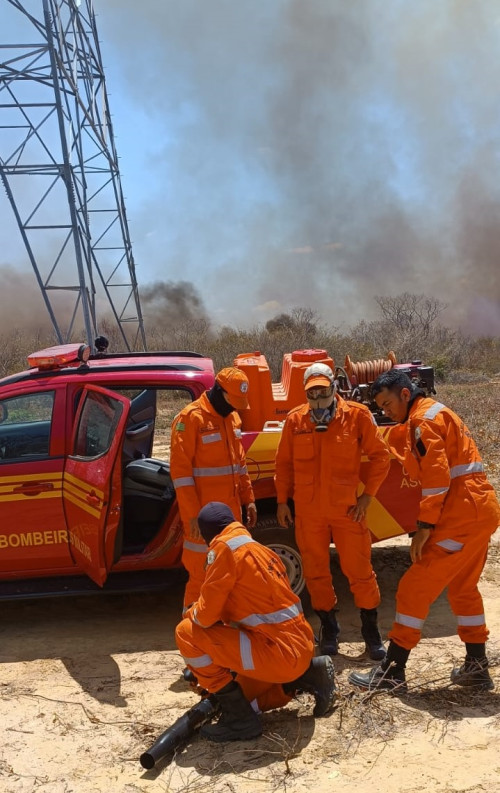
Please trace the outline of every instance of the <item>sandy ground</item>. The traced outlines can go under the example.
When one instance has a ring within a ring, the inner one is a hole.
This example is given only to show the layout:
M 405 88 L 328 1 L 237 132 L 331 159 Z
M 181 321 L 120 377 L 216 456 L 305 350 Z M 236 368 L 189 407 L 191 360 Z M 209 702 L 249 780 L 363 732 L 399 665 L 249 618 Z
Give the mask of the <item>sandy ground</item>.
M 500 580 L 500 530 L 495 536 L 482 584 L 491 635 L 489 648 L 496 691 L 474 694 L 449 685 L 449 670 L 463 655 L 446 599 L 437 601 L 425 626 L 424 639 L 411 657 L 408 669 L 409 693 L 399 699 L 386 693 L 371 696 L 350 690 L 346 676 L 352 668 L 369 668 L 369 661 L 361 655 L 358 616 L 334 555 L 331 561 L 341 600 L 342 645 L 335 662 L 338 687 L 337 708 L 329 717 L 315 721 L 311 715 L 311 701 L 305 697 L 284 709 L 263 715 L 264 736 L 242 745 L 214 745 L 197 738 L 171 761 L 145 772 L 138 759 L 160 733 L 198 699 L 180 678 L 183 665 L 173 642 L 173 629 L 181 609 L 181 589 L 153 595 L 89 597 L 2 604 L 0 659 L 0 790 L 4 793 L 124 793 L 184 791 L 312 791 L 321 790 L 397 793 L 469 793 L 500 791 L 500 756 L 497 745 L 500 726 L 500 610 L 497 603 Z M 384 599 L 380 618 L 384 634 L 391 626 L 397 581 L 408 563 L 407 539 L 403 543 L 374 546 L 373 557 Z

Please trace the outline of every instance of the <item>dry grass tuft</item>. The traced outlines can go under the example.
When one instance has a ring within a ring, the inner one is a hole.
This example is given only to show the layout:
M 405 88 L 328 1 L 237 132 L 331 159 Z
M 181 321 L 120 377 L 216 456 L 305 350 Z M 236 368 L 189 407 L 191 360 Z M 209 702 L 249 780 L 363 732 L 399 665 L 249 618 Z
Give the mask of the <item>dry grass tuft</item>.
M 407 676 L 408 689 L 406 693 L 397 694 L 383 690 L 371 692 L 353 689 L 345 679 L 338 682 L 338 694 L 335 710 L 328 718 L 328 729 L 321 746 L 322 756 L 338 761 L 365 750 L 367 745 L 382 747 L 399 733 L 411 734 L 414 729 L 418 729 L 419 733 L 429 731 L 441 741 L 448 731 L 450 724 L 465 717 L 494 716 L 498 713 L 498 694 L 454 686 L 450 680 L 450 672 L 454 664 L 449 654 L 434 655 L 430 653 L 415 652 L 415 657 L 410 660 Z M 490 670 L 500 666 L 500 653 L 494 652 L 490 657 Z
M 398 695 L 388 691 L 368 692 L 352 688 L 343 672 L 337 676 L 337 697 L 334 710 L 327 717 L 316 720 L 311 716 L 312 698 L 302 694 L 286 707 L 263 715 L 264 734 L 259 740 L 227 747 L 222 756 L 218 746 L 201 742 L 197 770 L 211 784 L 219 777 L 227 785 L 229 776 L 236 775 L 238 779 L 269 791 L 293 789 L 302 777 L 311 773 L 310 764 L 320 767 L 327 763 L 335 766 L 359 756 L 359 766 L 370 767 L 378 761 L 386 746 L 397 736 L 407 735 L 410 742 L 412 733 L 428 733 L 434 742 L 442 743 L 454 723 L 465 718 L 498 717 L 498 694 L 454 686 L 450 681 L 450 671 L 454 664 L 452 657 L 446 652 L 436 655 L 434 644 L 427 643 L 413 652 L 407 675 L 408 692 Z M 494 652 L 490 657 L 491 669 L 500 666 L 500 653 Z M 315 744 L 314 759 L 310 754 L 308 747 L 313 738 Z

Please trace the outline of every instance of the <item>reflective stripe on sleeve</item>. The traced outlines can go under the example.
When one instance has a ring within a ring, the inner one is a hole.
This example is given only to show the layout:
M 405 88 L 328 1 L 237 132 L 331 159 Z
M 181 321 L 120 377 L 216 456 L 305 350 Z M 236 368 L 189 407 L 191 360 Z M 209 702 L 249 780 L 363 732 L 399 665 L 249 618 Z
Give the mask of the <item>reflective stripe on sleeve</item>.
M 195 482 L 193 477 L 181 477 L 174 480 L 172 480 L 175 489 L 186 486 L 194 486 Z
M 208 546 L 205 544 L 192 542 L 186 539 L 183 544 L 183 549 L 206 554 L 208 551 Z
M 454 466 L 450 470 L 450 475 L 452 479 L 462 476 L 465 476 L 472 473 L 480 473 L 484 472 L 484 467 L 482 462 L 477 461 L 472 463 Z
M 395 621 L 402 625 L 419 630 L 423 627 L 425 620 L 399 613 L 396 613 L 395 617 Z
M 425 497 L 435 495 L 439 495 L 443 493 L 446 493 L 449 489 L 449 487 L 437 487 L 435 488 L 428 488 L 422 489 L 422 497 Z
M 438 542 L 435 544 L 449 551 L 454 552 L 460 551 L 463 547 L 463 543 L 450 539 L 446 539 Z
M 458 625 L 465 626 L 480 626 L 485 624 L 485 614 L 479 615 L 457 615 L 457 619 Z
M 257 542 L 253 538 L 245 535 L 239 535 L 241 536 L 234 537 L 224 541 L 231 550 L 233 551 L 242 546 L 246 544 L 253 543 Z
M 302 611 L 302 607 L 300 603 L 283 609 L 278 610 L 274 612 L 266 614 L 252 614 L 239 620 L 239 624 L 247 626 L 254 627 L 260 624 L 279 624 L 299 616 Z
M 444 404 L 437 402 L 429 408 L 425 413 L 423 419 L 432 419 L 440 412 L 445 408 Z

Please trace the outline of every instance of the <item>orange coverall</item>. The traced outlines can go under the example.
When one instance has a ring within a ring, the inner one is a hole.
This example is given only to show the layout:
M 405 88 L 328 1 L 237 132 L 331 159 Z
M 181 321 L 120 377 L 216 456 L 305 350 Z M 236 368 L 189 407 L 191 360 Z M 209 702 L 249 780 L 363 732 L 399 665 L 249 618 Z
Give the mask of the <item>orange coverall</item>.
M 417 645 L 430 606 L 446 587 L 449 603 L 458 623 L 458 634 L 463 642 L 483 644 L 488 636 L 482 598 L 478 589 L 478 583 L 485 561 L 490 538 L 500 522 L 500 508 L 493 488 L 485 476 L 483 465 L 475 443 L 463 421 L 451 410 L 433 399 L 419 397 L 411 404 L 406 425 L 406 442 L 402 462 L 412 478 L 421 483 L 422 493 L 418 520 L 436 525 L 422 549 L 422 558 L 414 562 L 400 580 L 396 597 L 396 618 L 389 636 L 398 645 L 410 650 Z
M 293 409 L 287 416 L 277 451 L 275 480 L 278 503 L 286 503 L 289 498 L 293 498 L 295 507 L 295 529 L 296 539 L 302 558 L 306 582 L 314 610 L 330 611 L 337 604 L 337 597 L 333 586 L 330 565 L 329 545 L 333 541 L 337 549 L 341 569 L 347 578 L 357 607 L 367 609 L 376 608 L 380 601 L 380 594 L 371 562 L 371 537 L 365 522 L 354 522 L 347 514 L 348 508 L 356 504 L 362 454 L 369 459 L 368 474 L 364 490 L 367 495 L 375 495 L 390 468 L 390 452 L 378 430 L 371 412 L 362 404 L 348 402 L 336 395 L 337 404 L 335 414 L 325 432 L 316 432 L 310 418 L 308 403 Z
M 214 693 L 233 680 L 233 672 L 249 701 L 257 698 L 259 709 L 266 710 L 286 704 L 291 698 L 279 684 L 294 681 L 307 670 L 314 653 L 313 631 L 303 615 L 301 601 L 291 590 L 284 565 L 273 551 L 255 541 L 241 523 L 235 521 L 215 537 L 209 547 L 205 577 L 198 601 L 190 607 L 176 629 L 176 642 L 186 664 L 197 677 L 199 685 Z
M 197 539 L 190 536 L 190 520 L 197 517 L 201 508 L 211 501 L 220 501 L 228 505 L 236 519 L 241 519 L 241 505 L 246 505 L 254 501 L 253 489 L 247 470 L 244 450 L 241 441 L 241 419 L 234 410 L 226 418 L 219 415 L 212 406 L 206 394 L 202 396 L 185 407 L 173 420 L 171 436 L 170 471 L 175 489 L 184 530 L 184 540 L 182 562 L 189 574 L 184 597 L 184 605 L 188 606 L 197 599 L 205 574 L 204 567 L 207 547 L 202 538 Z

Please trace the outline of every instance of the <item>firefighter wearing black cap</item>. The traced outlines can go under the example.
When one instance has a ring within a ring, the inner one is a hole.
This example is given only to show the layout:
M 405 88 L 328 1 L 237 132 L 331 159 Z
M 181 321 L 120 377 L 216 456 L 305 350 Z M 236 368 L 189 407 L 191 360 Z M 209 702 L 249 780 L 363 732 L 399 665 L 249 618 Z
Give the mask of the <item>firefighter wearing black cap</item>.
M 300 600 L 291 590 L 285 568 L 275 552 L 254 540 L 242 524 L 236 520 L 228 506 L 219 502 L 211 502 L 201 509 L 197 519 L 201 533 L 208 546 L 205 577 L 198 600 L 186 612 L 176 631 L 177 644 L 187 666 L 196 677 L 200 686 L 215 695 L 222 710 L 218 724 L 205 725 L 200 731 L 203 736 L 214 741 L 247 740 L 261 735 L 262 729 L 257 711 L 284 706 L 298 690 L 312 693 L 315 698 L 314 716 L 324 716 L 333 704 L 335 687 L 333 664 L 328 656 L 313 658 L 314 638 L 311 628 L 303 614 Z

